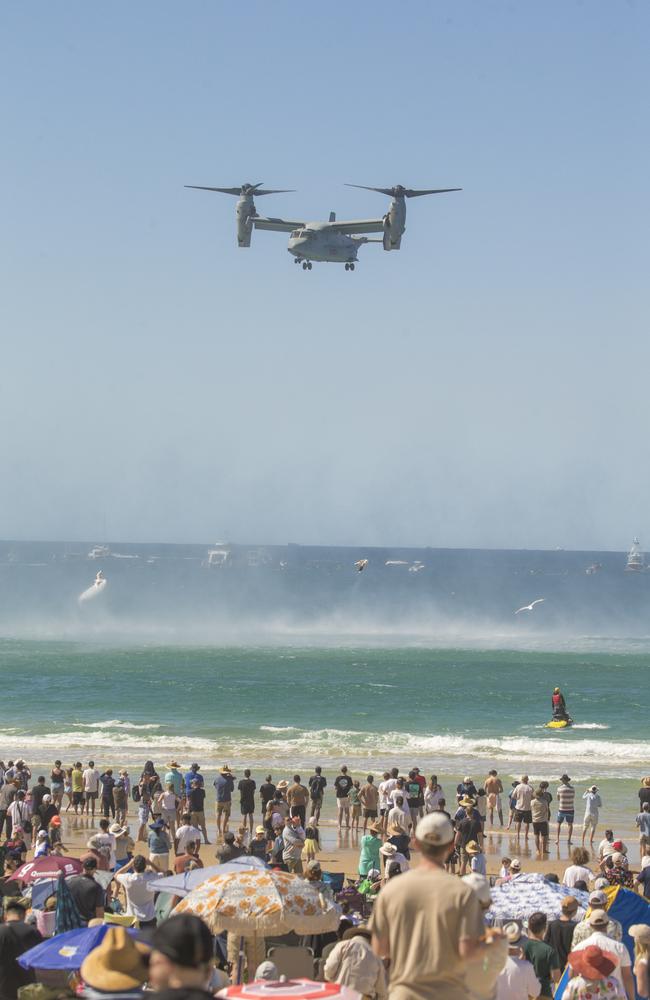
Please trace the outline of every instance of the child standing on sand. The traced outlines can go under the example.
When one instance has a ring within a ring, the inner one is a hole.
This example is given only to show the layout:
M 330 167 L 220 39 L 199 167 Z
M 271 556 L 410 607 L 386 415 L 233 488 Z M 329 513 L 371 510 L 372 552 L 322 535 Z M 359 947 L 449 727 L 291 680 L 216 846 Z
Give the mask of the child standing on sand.
M 317 855 L 321 849 L 319 831 L 314 816 L 311 816 L 305 830 L 305 840 L 302 857 L 304 861 L 308 862 L 316 859 Z

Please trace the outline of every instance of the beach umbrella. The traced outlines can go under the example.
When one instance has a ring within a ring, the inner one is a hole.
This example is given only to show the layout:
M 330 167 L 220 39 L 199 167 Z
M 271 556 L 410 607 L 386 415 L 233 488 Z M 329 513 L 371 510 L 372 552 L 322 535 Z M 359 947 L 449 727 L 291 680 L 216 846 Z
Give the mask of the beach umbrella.
M 588 906 L 588 893 L 573 889 L 554 883 L 548 883 L 542 874 L 535 874 L 510 881 L 491 889 L 492 904 L 486 915 L 487 922 L 491 924 L 502 924 L 511 920 L 525 921 L 533 912 L 540 911 L 545 913 L 549 920 L 560 918 L 562 901 L 567 896 L 574 896 L 579 904 L 578 919 L 581 919 Z
M 232 997 L 272 997 L 282 1000 L 287 997 L 296 1000 L 319 1000 L 327 998 L 342 998 L 342 1000 L 360 1000 L 362 995 L 349 987 L 336 983 L 319 982 L 307 979 L 295 979 L 284 981 L 275 981 L 259 980 L 246 984 L 226 987 L 217 993 L 217 997 L 227 998 Z
M 284 872 L 266 869 L 235 872 L 211 877 L 183 898 L 173 913 L 193 913 L 208 922 L 216 933 L 225 930 L 244 936 L 281 935 L 293 931 L 299 934 L 312 934 L 333 931 L 338 928 L 340 908 L 320 891 L 318 887 L 299 876 Z
M 337 930 L 340 916 L 340 908 L 314 884 L 295 874 L 265 869 L 235 872 L 211 877 L 181 900 L 173 913 L 189 912 L 201 917 L 217 933 L 226 930 L 241 937 L 236 982 L 241 983 L 243 968 L 243 938 L 285 934 L 293 931 L 299 934 L 315 934 Z
M 111 925 L 101 924 L 96 926 L 79 928 L 57 935 L 42 942 L 25 952 L 17 960 L 23 969 L 61 970 L 73 972 L 79 969 L 86 956 L 100 944 Z M 128 928 L 127 933 L 134 937 L 139 937 L 138 932 Z
M 148 883 L 150 890 L 156 892 L 163 892 L 180 897 L 184 897 L 191 891 L 213 876 L 245 870 L 266 870 L 266 865 L 261 859 L 250 856 L 243 856 L 225 863 L 204 868 L 197 868 L 181 874 L 157 878 Z
M 20 866 L 9 878 L 13 880 L 20 881 L 22 885 L 27 885 L 42 879 L 57 879 L 60 874 L 67 876 L 80 874 L 83 870 L 83 864 L 76 858 L 68 858 L 56 855 L 51 855 L 37 858 Z

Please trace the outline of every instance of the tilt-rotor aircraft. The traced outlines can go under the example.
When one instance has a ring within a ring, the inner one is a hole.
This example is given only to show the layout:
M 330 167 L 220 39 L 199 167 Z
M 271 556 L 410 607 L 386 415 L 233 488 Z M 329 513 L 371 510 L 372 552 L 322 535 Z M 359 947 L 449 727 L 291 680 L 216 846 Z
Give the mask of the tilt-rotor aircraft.
M 301 262 L 304 270 L 311 270 L 313 261 L 343 263 L 346 270 L 354 271 L 359 247 L 366 243 L 382 243 L 385 251 L 399 250 L 406 225 L 406 198 L 463 190 L 459 188 L 416 190 L 397 185 L 390 188 L 380 188 L 352 185 L 347 186 L 378 192 L 392 198 L 386 214 L 379 218 L 361 220 L 337 221 L 335 213 L 331 212 L 328 221 L 311 221 L 260 216 L 253 201 L 256 197 L 290 192 L 286 189 L 264 189 L 261 182 L 257 184 L 246 183 L 238 187 L 213 187 L 185 185 L 193 189 L 223 193 L 237 197 L 236 216 L 238 247 L 250 247 L 253 229 L 289 233 L 288 252 L 293 255 L 295 264 Z M 383 233 L 382 239 L 372 239 L 366 233 Z

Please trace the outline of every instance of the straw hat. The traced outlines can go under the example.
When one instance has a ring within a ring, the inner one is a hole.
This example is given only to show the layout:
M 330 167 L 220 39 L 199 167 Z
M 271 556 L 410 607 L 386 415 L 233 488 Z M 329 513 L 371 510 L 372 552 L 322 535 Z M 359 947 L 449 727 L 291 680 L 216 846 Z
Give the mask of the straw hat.
M 517 858 L 513 858 L 510 863 L 510 869 L 517 872 L 521 870 L 521 861 Z
M 175 760 L 170 761 L 167 766 L 171 768 L 179 768 L 181 765 Z M 119 772 L 122 773 L 124 772 Z
M 117 837 L 121 836 L 129 830 L 127 826 L 122 827 L 119 823 L 115 822 L 109 828 L 109 833 Z
M 475 805 L 475 800 L 468 796 L 463 796 L 459 801 L 459 805 L 465 808 L 473 808 Z
M 227 774 L 231 773 L 231 770 L 229 765 L 228 764 L 224 764 L 220 769 L 220 773 L 223 774 Z
M 467 843 L 465 849 L 466 853 L 471 854 L 478 854 L 481 850 L 477 842 L 472 840 Z
M 503 928 L 503 931 L 510 945 L 518 944 L 522 937 L 522 932 L 521 925 L 516 921 L 512 921 L 505 924 Z
M 397 854 L 397 849 L 395 845 L 391 843 L 385 843 L 380 847 L 379 851 L 383 856 L 387 858 L 391 858 Z
M 583 949 L 572 951 L 567 958 L 572 970 L 588 980 L 598 980 L 610 975 L 620 962 L 615 954 L 606 951 L 595 945 L 591 945 Z
M 279 790 L 283 790 L 289 787 L 289 781 L 283 779 L 277 783 L 276 789 Z
M 382 824 L 377 821 L 375 821 L 369 825 L 369 831 L 380 834 L 382 833 Z
M 98 947 L 92 950 L 82 963 L 80 971 L 83 981 L 92 988 L 107 992 L 121 992 L 139 989 L 147 979 L 148 971 L 143 956 L 148 954 L 149 949 L 142 944 L 134 942 L 124 927 L 110 927 Z

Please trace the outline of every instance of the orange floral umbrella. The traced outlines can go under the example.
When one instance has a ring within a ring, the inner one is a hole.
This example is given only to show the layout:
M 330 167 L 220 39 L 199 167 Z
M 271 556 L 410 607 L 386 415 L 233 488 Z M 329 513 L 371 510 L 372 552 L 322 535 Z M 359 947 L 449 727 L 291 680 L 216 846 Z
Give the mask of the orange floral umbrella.
M 216 933 L 225 930 L 244 936 L 262 936 L 288 933 L 292 930 L 298 934 L 313 934 L 336 930 L 340 919 L 340 908 L 315 885 L 296 875 L 272 870 L 250 870 L 213 876 L 183 898 L 173 913 L 191 912 L 209 923 Z

